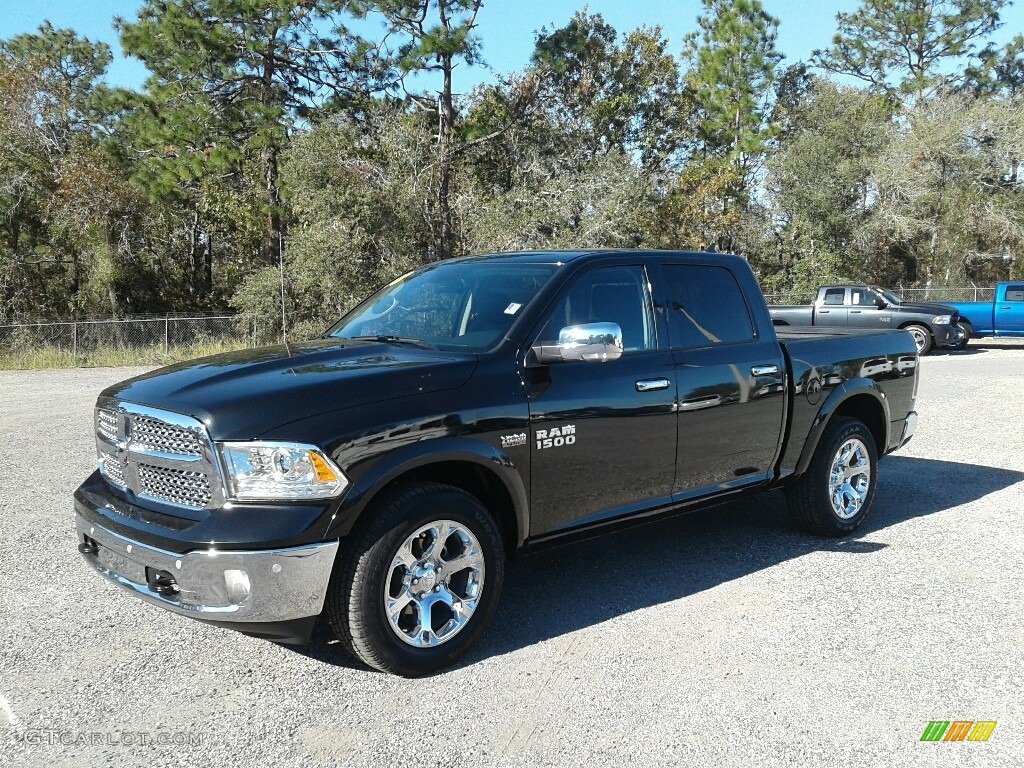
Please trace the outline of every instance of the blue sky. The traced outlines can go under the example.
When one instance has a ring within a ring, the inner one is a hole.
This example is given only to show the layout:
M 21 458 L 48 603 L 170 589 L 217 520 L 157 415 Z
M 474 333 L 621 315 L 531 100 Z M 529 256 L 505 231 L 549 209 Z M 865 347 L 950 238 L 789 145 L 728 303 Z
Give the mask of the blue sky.
M 479 16 L 479 34 L 483 42 L 484 59 L 494 72 L 504 73 L 518 71 L 526 65 L 533 48 L 534 34 L 543 27 L 556 28 L 565 24 L 575 11 L 585 6 L 584 0 L 486 0 Z M 42 21 L 49 20 L 55 27 L 70 27 L 91 39 L 106 41 L 117 55 L 121 49 L 111 23 L 116 15 L 132 20 L 141 4 L 138 0 L 8 0 L 0 16 L 0 39 L 35 30 Z M 853 11 L 859 4 L 858 0 L 762 0 L 766 10 L 780 20 L 778 47 L 789 63 L 806 59 L 812 50 L 828 45 L 835 30 L 835 14 L 839 11 Z M 669 41 L 671 53 L 679 54 L 684 34 L 694 30 L 701 5 L 699 0 L 678 0 L 672 4 L 647 0 L 591 0 L 588 5 L 591 12 L 599 13 L 621 33 L 643 25 L 661 25 Z M 107 80 L 113 85 L 139 88 L 147 72 L 140 62 L 119 56 L 111 66 Z M 1005 9 L 1003 17 L 1006 24 L 995 37 L 1003 42 L 1024 29 L 1024 4 Z M 491 80 L 494 73 L 482 68 L 457 72 L 456 89 L 466 93 L 473 85 Z

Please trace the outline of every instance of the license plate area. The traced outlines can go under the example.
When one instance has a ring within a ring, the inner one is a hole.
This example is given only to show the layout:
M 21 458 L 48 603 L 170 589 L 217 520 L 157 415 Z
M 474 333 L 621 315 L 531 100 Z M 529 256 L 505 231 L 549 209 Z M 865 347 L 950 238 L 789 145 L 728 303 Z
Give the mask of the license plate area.
M 99 563 L 109 571 L 136 584 L 146 584 L 145 566 L 133 560 L 125 554 L 99 544 L 96 556 Z

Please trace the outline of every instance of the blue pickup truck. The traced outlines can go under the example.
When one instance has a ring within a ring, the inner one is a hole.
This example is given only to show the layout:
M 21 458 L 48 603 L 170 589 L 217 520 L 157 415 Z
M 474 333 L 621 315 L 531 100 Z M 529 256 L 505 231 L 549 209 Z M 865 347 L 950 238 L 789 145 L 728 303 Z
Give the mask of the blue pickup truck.
M 967 338 L 990 337 L 1024 337 L 1024 281 L 1018 282 L 1002 282 L 997 284 L 994 300 L 990 302 L 944 302 L 948 305 L 956 309 L 960 316 L 959 324 L 963 329 Z

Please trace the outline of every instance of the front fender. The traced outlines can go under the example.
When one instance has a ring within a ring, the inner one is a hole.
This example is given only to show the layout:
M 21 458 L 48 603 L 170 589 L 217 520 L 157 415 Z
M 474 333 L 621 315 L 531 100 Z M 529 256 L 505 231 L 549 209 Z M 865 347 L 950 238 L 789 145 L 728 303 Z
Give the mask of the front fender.
M 332 520 L 325 537 L 328 539 L 347 535 L 378 492 L 393 481 L 410 472 L 430 465 L 451 462 L 462 462 L 479 466 L 496 477 L 504 487 L 511 499 L 516 522 L 516 547 L 520 546 L 529 534 L 529 513 L 527 492 L 517 466 L 503 451 L 488 443 L 468 437 L 443 437 L 402 446 L 379 457 L 368 471 L 364 472 L 348 491 L 340 508 Z
M 869 396 L 876 403 L 881 413 L 881 428 L 884 432 L 882 446 L 888 445 L 888 433 L 890 422 L 890 412 L 886 396 L 876 381 L 866 378 L 853 378 L 842 383 L 833 389 L 822 404 L 812 424 L 795 469 L 795 475 L 799 476 L 805 472 L 811 461 L 821 438 L 830 421 L 845 403 L 858 396 Z

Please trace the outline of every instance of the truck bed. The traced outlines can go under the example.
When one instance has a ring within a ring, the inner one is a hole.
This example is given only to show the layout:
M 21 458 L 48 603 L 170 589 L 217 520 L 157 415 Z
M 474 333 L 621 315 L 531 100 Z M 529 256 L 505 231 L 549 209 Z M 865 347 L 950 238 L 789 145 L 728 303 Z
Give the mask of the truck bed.
M 838 388 L 869 379 L 874 387 L 882 391 L 889 410 L 888 445 L 879 447 L 879 456 L 893 448 L 901 435 L 906 414 L 911 409 L 915 390 L 918 359 L 913 339 L 907 331 L 886 329 L 815 328 L 809 327 L 784 326 L 774 328 L 779 341 L 789 361 L 792 376 L 790 433 L 781 465 L 784 469 L 796 466 L 801 451 L 819 416 L 821 404 Z

